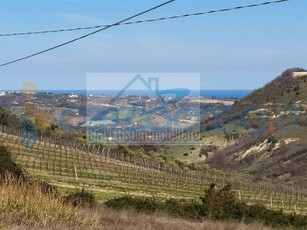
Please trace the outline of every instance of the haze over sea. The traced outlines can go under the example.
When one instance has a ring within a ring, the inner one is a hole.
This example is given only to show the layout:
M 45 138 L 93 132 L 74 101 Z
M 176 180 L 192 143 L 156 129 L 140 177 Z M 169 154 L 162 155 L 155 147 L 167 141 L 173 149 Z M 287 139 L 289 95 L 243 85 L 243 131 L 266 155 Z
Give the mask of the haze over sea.
M 201 96 L 207 98 L 218 98 L 223 99 L 227 98 L 228 99 L 233 99 L 235 98 L 240 99 L 251 93 L 254 90 L 191 90 L 190 89 L 189 96 Z M 68 94 L 70 93 L 82 95 L 116 95 L 120 92 L 117 90 L 38 90 L 38 92 L 46 92 L 56 94 Z M 141 95 L 154 97 L 155 95 L 156 97 L 155 91 L 139 90 L 128 90 L 123 93 L 123 95 L 136 95 L 141 96 Z

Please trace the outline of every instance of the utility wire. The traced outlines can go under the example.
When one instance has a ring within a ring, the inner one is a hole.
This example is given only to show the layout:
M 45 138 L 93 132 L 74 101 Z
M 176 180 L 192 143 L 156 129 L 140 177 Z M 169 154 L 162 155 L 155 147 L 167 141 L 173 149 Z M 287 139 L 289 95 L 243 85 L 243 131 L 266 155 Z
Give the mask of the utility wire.
M 147 13 L 155 10 L 173 2 L 177 0 L 170 0 L 163 3 L 148 9 L 129 17 L 119 21 L 115 23 L 99 29 L 92 32 L 76 38 L 60 44 L 44 50 L 40 51 L 24 57 L 16 59 L 12 61 L 7 62 L 2 64 L 0 64 L 0 68 L 1 67 L 11 64 L 30 58 L 41 54 L 58 48 L 69 44 L 85 38 L 100 32 L 102 31 L 118 25 L 122 23 L 130 20 L 137 17 Z
M 269 1 L 261 3 L 248 5 L 239 6 L 231 8 L 227 8 L 202 12 L 192 13 L 180 15 L 176 15 L 167 17 L 163 17 L 151 19 L 134 21 L 128 22 L 119 23 L 117 26 L 122 25 L 127 25 L 143 23 L 153 22 L 166 20 L 182 18 L 196 16 L 221 12 L 232 11 L 241 9 L 248 8 L 263 6 L 271 4 L 275 4 L 285 2 L 291 0 L 277 0 L 273 1 Z M 85 30 L 101 28 L 109 27 L 111 25 L 95 25 L 97 26 L 92 26 L 82 27 L 72 28 L 62 29 L 52 30 L 36 31 L 26 32 L 10 33 L 0 34 L 0 37 L 16 36 L 29 35 L 33 35 L 51 33 L 67 32 L 74 31 Z
M 142 20 L 130 22 L 125 22 L 127 21 L 141 15 L 154 10 L 175 1 L 176 0 L 171 0 L 154 7 L 132 16 L 110 25 L 99 26 L 89 27 L 81 27 L 77 28 L 67 29 L 48 31 L 43 31 L 23 33 L 17 33 L 14 35 L 20 35 L 44 33 L 58 32 L 78 30 L 87 29 L 100 28 L 100 29 L 82 36 L 49 48 L 15 60 L 0 64 L 0 68 L 1 67 L 21 61 L 41 54 L 61 47 L 82 39 L 107 29 L 111 27 L 122 25 L 139 24 L 137 23 L 151 22 L 160 21 L 170 19 L 174 19 L 200 15 L 231 11 L 248 8 L 263 6 L 271 4 L 275 4 L 289 1 L 291 0 L 281 0 L 269 1 L 261 3 L 256 4 L 244 5 L 230 8 L 226 8 L 222 9 L 203 12 L 194 13 L 190 14 L 178 15 L 167 17 L 163 17 L 154 19 Z M 14 36 L 8 34 L 4 36 Z

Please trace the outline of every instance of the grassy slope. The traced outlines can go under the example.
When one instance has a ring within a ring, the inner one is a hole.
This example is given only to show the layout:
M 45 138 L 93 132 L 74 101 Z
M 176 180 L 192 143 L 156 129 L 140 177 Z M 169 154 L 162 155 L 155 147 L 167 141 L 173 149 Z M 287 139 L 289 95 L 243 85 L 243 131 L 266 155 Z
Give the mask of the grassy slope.
M 204 154 L 200 155 L 202 147 L 207 148 L 211 146 L 215 147 L 219 150 L 236 143 L 236 140 L 232 139 L 227 139 L 225 132 L 221 127 L 216 129 L 198 133 L 200 139 L 197 144 L 193 145 L 185 144 L 175 144 L 164 146 L 164 152 L 169 155 L 183 162 L 192 163 L 203 163 L 206 158 Z M 236 131 L 232 133 L 240 134 L 245 133 L 244 129 L 240 126 L 235 125 L 235 126 L 230 125 L 227 129 L 231 133 L 233 129 Z M 181 135 L 174 137 L 178 139 L 182 139 L 185 137 L 181 137 L 182 133 Z M 209 150 L 208 155 L 210 155 L 214 152 Z

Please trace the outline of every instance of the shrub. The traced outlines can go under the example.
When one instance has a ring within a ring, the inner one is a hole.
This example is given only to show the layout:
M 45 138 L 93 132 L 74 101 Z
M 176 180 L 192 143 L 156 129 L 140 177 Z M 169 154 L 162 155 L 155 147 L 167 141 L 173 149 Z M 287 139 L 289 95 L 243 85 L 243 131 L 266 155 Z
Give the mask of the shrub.
M 20 126 L 20 124 L 19 117 L 9 110 L 2 107 L 0 107 L 0 124 L 4 125 L 11 128 L 19 128 Z
M 172 199 L 168 199 L 166 202 L 162 203 L 162 209 L 167 213 L 173 216 L 195 219 L 201 219 L 204 215 L 205 213 L 203 207 L 200 203 L 193 200 L 193 201 L 180 200 Z
M 71 204 L 75 207 L 83 207 L 90 208 L 94 206 L 96 202 L 94 195 L 91 193 L 86 191 L 85 192 L 83 188 L 81 191 L 77 191 L 69 194 L 65 196 L 65 202 Z
M 300 86 L 298 85 L 296 86 L 295 86 L 293 90 L 296 92 L 300 90 Z
M 0 179 L 4 180 L 5 175 L 7 172 L 11 174 L 15 177 L 19 179 L 23 179 L 23 181 L 26 177 L 24 170 L 12 160 L 11 155 L 4 146 L 0 146 Z
M 252 222 L 261 222 L 267 225 L 275 227 L 284 227 L 289 226 L 304 230 L 307 225 L 307 217 L 305 216 L 294 214 L 286 214 L 281 211 L 268 210 L 264 205 L 249 205 L 235 199 L 235 195 L 230 185 L 227 185 L 220 189 L 217 189 L 214 184 L 211 184 L 205 192 L 204 196 L 200 198 L 201 202 L 193 200 L 185 200 L 169 199 L 165 201 L 158 200 L 154 198 L 136 197 L 126 196 L 110 200 L 105 203 L 106 206 L 117 209 L 134 209 L 139 212 L 146 213 L 152 213 L 158 211 L 162 211 L 170 215 L 183 218 L 199 219 L 208 218 L 220 220 L 231 220 L 244 221 L 249 223 Z
M 48 184 L 49 183 L 39 180 L 28 180 L 26 181 L 30 184 L 28 185 L 34 185 L 39 187 L 41 192 L 41 193 L 45 194 L 52 195 L 55 197 L 60 197 L 60 194 L 56 186 Z
M 152 213 L 158 210 L 159 204 L 159 202 L 153 198 L 142 197 L 138 197 L 124 196 L 123 197 L 117 198 L 110 200 L 105 203 L 106 206 L 109 207 L 116 209 L 134 209 L 140 212 L 145 213 Z

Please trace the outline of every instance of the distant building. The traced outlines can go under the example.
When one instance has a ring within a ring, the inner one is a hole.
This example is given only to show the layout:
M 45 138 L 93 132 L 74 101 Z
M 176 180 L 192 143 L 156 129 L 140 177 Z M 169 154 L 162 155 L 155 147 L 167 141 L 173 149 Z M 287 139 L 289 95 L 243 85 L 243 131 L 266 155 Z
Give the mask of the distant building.
M 95 127 L 104 126 L 115 125 L 116 123 L 110 120 L 91 120 L 87 121 L 83 124 L 82 123 L 81 127 Z

